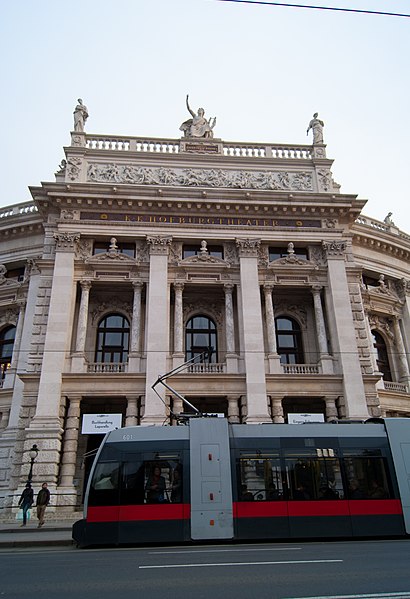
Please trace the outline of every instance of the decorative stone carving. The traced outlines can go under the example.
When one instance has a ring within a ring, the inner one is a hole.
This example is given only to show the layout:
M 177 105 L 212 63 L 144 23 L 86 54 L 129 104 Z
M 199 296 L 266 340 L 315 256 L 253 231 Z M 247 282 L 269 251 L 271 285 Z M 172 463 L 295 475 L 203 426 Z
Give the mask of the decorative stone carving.
M 184 137 L 207 138 L 213 138 L 213 129 L 216 123 L 216 117 L 207 120 L 204 116 L 205 112 L 203 108 L 199 108 L 196 115 L 189 105 L 189 94 L 186 97 L 186 106 L 189 112 L 193 117 L 181 124 L 180 129 L 183 133 Z
M 322 247 L 327 256 L 328 257 L 332 257 L 343 256 L 346 251 L 347 245 L 346 241 L 342 240 L 334 240 L 330 241 L 322 241 Z
M 24 276 L 24 282 L 26 282 L 32 275 L 39 274 L 40 270 L 37 264 L 36 259 L 30 258 L 28 258 L 26 264 Z M 40 259 L 40 257 L 37 258 Z
M 238 263 L 238 253 L 236 248 L 233 243 L 226 243 L 228 244 L 224 244 L 224 257 L 226 262 L 232 265 Z
M 172 237 L 160 236 L 147 236 L 146 241 L 150 249 L 150 253 L 155 254 L 167 254 L 172 241 Z
M 72 220 L 79 220 L 79 211 L 75 210 L 72 210 L 62 209 L 60 214 L 60 218 L 63 220 L 71 221 Z
M 220 188 L 255 189 L 261 189 L 289 191 L 314 191 L 312 173 L 304 171 L 290 171 L 284 172 L 267 170 L 253 171 L 219 169 L 169 168 L 152 168 L 139 166 L 131 164 L 97 163 L 90 163 L 87 170 L 87 180 L 93 182 L 137 184 L 150 185 L 160 185 L 194 187 L 202 186 Z M 333 181 L 330 171 L 323 171 L 330 180 L 333 190 Z M 77 178 L 78 174 L 72 178 Z
M 218 257 L 213 256 L 208 253 L 207 243 L 204 239 L 201 243 L 199 254 L 192 256 L 190 256 L 180 261 L 179 265 L 196 264 L 210 264 L 214 265 L 217 264 L 229 267 L 231 265 L 224 260 Z
M 78 178 L 80 171 L 80 167 L 82 163 L 82 159 L 79 157 L 69 157 L 68 159 L 67 174 L 70 180 L 74 181 Z
M 7 270 L 7 269 L 5 265 L 4 264 L 0 264 L 0 285 L 2 285 L 7 282 L 7 276 L 6 278 Z
M 323 248 L 318 246 L 310 246 L 309 249 L 309 261 L 314 262 L 319 265 L 324 265 L 326 260 L 325 259 L 325 254 Z
M 118 311 L 124 313 L 129 320 L 131 317 L 131 307 L 129 303 L 119 300 L 117 297 L 113 296 L 108 298 L 104 301 L 100 303 L 95 307 L 91 311 L 92 322 L 93 324 L 104 314 L 113 311 Z
M 170 264 L 177 265 L 178 265 L 182 258 L 182 243 L 180 242 L 172 242 L 169 249 L 169 260 Z
M 334 218 L 328 218 L 323 221 L 326 228 L 333 229 L 336 227 L 338 221 Z
M 304 329 L 306 327 L 307 319 L 307 311 L 305 307 L 298 305 L 293 305 L 281 300 L 275 301 L 274 306 L 275 312 L 275 316 L 294 316 L 299 322 Z
M 328 169 L 320 169 L 317 173 L 319 187 L 319 191 L 323 191 L 325 192 L 329 191 L 333 191 L 334 187 L 334 183 L 331 171 Z
M 7 324 L 17 325 L 17 322 L 19 314 L 19 309 L 18 307 L 14 307 L 12 308 L 8 308 L 4 313 L 0 314 L 0 325 L 1 327 Z
M 92 253 L 92 241 L 88 239 L 81 239 L 77 242 L 75 256 L 77 259 L 81 259 L 86 260 Z
M 205 301 L 200 300 L 193 303 L 188 303 L 184 304 L 183 312 L 184 316 L 184 322 L 186 322 L 192 317 L 198 314 L 205 314 L 214 320 L 220 328 L 223 324 L 223 313 L 221 309 L 221 306 L 214 303 L 210 303 Z
M 80 233 L 73 233 L 65 232 L 63 233 L 53 233 L 53 237 L 56 241 L 56 248 L 63 251 L 66 250 L 74 250 L 76 242 L 78 242 L 80 238 Z
M 139 263 L 145 263 L 149 262 L 149 246 L 146 241 L 147 240 L 137 240 L 136 243 L 136 255 L 137 253 Z M 171 244 L 170 248 L 173 248 Z M 179 255 L 178 260 L 180 257 Z
M 261 239 L 251 239 L 236 239 L 236 245 L 239 252 L 239 256 L 250 256 L 257 257 L 258 253 L 261 243 Z
M 395 344 L 395 337 L 393 327 L 393 319 L 369 313 L 368 317 L 371 330 L 372 329 L 376 329 L 382 332 Z

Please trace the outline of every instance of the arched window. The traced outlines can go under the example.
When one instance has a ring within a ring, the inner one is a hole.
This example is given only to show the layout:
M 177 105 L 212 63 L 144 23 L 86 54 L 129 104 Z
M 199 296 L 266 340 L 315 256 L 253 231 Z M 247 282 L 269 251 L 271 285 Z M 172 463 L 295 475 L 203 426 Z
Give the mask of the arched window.
M 217 336 L 216 325 L 212 319 L 204 315 L 198 315 L 191 318 L 186 325 L 186 360 L 189 360 L 205 352 L 209 352 L 201 361 L 216 363 L 217 361 Z
M 127 362 L 128 358 L 129 338 L 129 322 L 122 314 L 110 314 L 103 318 L 98 325 L 96 351 L 96 362 L 105 363 L 122 363 Z
M 392 376 L 391 372 L 386 344 L 381 334 L 372 329 L 373 345 L 376 351 L 376 359 L 378 370 L 383 374 L 383 380 L 388 381 L 392 381 Z
M 16 327 L 11 325 L 2 330 L 0 333 L 0 363 L 1 379 L 4 379 L 6 371 L 10 368 L 12 356 L 15 337 Z
M 299 325 L 295 320 L 287 317 L 280 317 L 275 319 L 276 329 L 277 349 L 282 364 L 296 364 L 304 362 L 301 333 Z

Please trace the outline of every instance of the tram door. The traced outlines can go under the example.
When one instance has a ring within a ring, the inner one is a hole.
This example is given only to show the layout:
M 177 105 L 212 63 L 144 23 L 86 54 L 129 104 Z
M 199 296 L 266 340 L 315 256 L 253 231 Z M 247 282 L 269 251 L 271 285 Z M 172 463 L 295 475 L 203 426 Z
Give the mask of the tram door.
M 384 421 L 385 427 L 387 431 L 391 450 L 395 467 L 402 506 L 406 532 L 410 535 L 410 420 L 406 418 L 389 418 Z
M 229 445 L 228 424 L 226 418 L 200 418 L 190 420 L 190 443 L 191 515 L 191 536 L 192 540 L 209 539 L 229 539 L 233 537 L 233 519 L 230 454 Z

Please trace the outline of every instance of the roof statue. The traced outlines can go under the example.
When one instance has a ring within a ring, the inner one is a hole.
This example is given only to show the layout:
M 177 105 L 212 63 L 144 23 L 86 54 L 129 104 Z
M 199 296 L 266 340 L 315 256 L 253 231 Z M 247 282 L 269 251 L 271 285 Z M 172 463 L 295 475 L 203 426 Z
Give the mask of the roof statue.
M 384 218 L 383 222 L 388 225 L 391 226 L 395 226 L 395 225 L 391 217 L 392 217 L 392 212 L 389 212 L 385 218 Z
M 213 138 L 213 129 L 216 123 L 216 117 L 207 119 L 204 117 L 205 112 L 203 108 L 199 108 L 196 115 L 189 105 L 189 95 L 186 96 L 186 105 L 188 110 L 193 117 L 182 123 L 179 130 L 183 131 L 184 137 L 205 138 Z
M 307 130 L 307 136 L 311 128 L 313 131 L 313 145 L 320 144 L 324 144 L 323 136 L 323 132 L 324 122 L 317 118 L 319 113 L 314 113 L 313 118 L 309 123 Z
M 83 104 L 82 99 L 79 98 L 73 114 L 74 114 L 74 132 L 84 132 L 85 123 L 89 115 L 88 112 L 87 107 Z

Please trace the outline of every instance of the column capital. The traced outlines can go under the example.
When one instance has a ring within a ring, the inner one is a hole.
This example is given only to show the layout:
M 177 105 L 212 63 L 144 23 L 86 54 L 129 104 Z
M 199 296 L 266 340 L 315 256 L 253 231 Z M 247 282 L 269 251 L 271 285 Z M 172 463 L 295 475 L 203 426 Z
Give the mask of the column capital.
M 224 283 L 223 287 L 224 289 L 225 294 L 232 294 L 235 287 L 235 285 L 234 284 L 229 282 L 230 283 Z
M 90 290 L 92 285 L 92 281 L 89 279 L 83 279 L 79 281 L 82 289 L 86 290 Z
M 263 285 L 263 289 L 265 293 L 266 294 L 270 294 L 273 292 L 275 285 L 272 283 L 264 283 Z
M 149 246 L 150 254 L 163 255 L 168 255 L 169 249 L 170 244 L 171 246 L 172 240 L 172 236 L 147 236 L 146 239 L 147 245 Z
M 236 245 L 239 251 L 240 257 L 257 257 L 258 253 L 261 243 L 261 239 L 250 239 L 248 238 L 242 239 L 236 238 Z
M 142 290 L 144 283 L 142 281 L 138 280 L 132 280 L 131 283 L 134 289 L 137 290 Z
M 69 252 L 74 252 L 75 248 L 75 244 L 80 240 L 80 232 L 62 232 L 64 233 L 54 232 L 53 237 L 56 241 L 56 251 Z
M 183 290 L 185 285 L 184 282 L 180 281 L 175 281 L 173 284 L 174 290 L 182 292 Z
M 313 295 L 317 295 L 320 294 L 323 289 L 323 286 L 318 284 L 315 284 L 311 286 L 311 291 Z
M 343 257 L 346 251 L 347 246 L 347 242 L 344 240 L 332 240 L 328 241 L 322 241 L 322 247 L 328 258 L 338 258 Z

